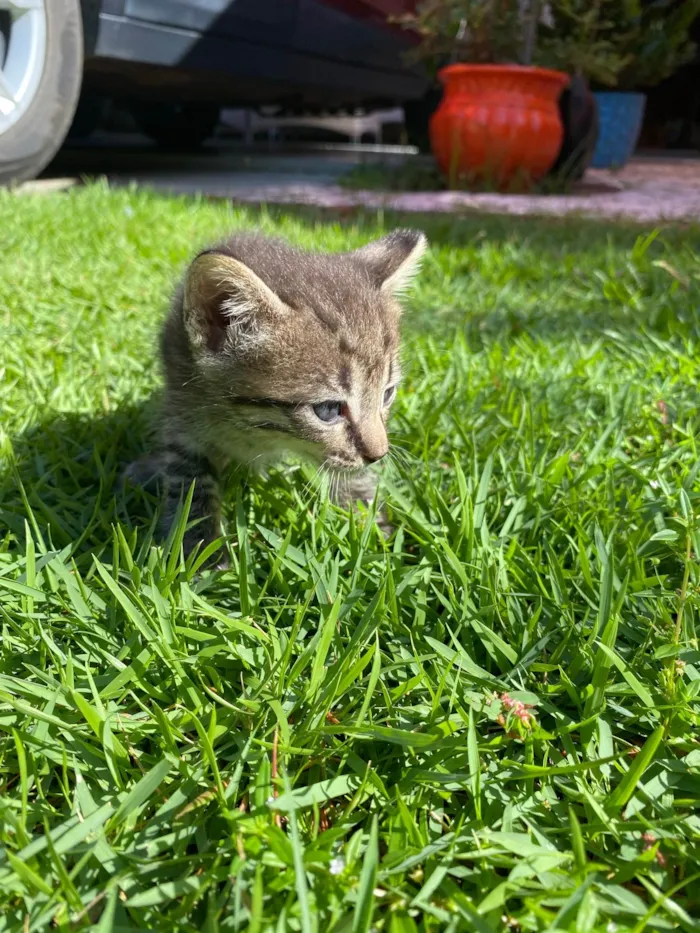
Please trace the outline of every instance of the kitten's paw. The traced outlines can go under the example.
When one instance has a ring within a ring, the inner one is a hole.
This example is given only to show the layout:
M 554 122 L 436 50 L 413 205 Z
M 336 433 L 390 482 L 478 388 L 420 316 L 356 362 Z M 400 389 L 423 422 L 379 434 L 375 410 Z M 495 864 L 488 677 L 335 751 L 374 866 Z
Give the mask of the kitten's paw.
M 216 540 L 213 534 L 208 538 L 203 538 L 201 532 L 198 535 L 195 527 L 191 532 L 186 532 L 183 542 L 183 550 L 186 558 L 196 550 L 198 556 Z M 231 565 L 230 559 L 227 551 L 224 546 L 220 544 L 203 562 L 200 569 L 223 571 L 230 569 Z
M 221 549 L 208 556 L 198 569 L 197 573 L 201 573 L 203 570 L 219 572 L 224 572 L 231 569 L 231 562 L 227 553 Z
M 151 455 L 139 459 L 129 464 L 124 470 L 122 474 L 122 482 L 145 489 L 146 490 L 155 492 L 160 484 L 161 474 L 161 462 L 159 457 L 155 455 Z

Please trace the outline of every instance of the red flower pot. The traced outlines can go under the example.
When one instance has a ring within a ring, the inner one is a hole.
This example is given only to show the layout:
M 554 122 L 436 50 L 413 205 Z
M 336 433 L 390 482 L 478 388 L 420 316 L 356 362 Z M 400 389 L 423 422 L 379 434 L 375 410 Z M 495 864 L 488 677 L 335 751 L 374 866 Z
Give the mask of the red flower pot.
M 558 98 L 570 80 L 568 75 L 552 70 L 514 65 L 476 65 L 458 64 L 446 67 L 438 73 L 444 88 L 443 98 L 430 123 L 431 146 L 439 167 L 452 184 L 462 180 L 484 184 L 503 189 L 519 183 L 525 186 L 543 177 L 555 162 L 564 137 L 558 107 Z

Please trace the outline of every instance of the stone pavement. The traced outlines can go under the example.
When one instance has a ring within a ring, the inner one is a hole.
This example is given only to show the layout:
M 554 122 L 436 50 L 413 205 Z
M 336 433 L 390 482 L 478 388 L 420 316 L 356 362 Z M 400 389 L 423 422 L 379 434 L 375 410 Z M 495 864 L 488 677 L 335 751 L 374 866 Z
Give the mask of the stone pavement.
M 519 215 L 576 215 L 652 223 L 668 221 L 700 222 L 700 157 L 639 157 L 620 172 L 590 170 L 568 195 L 508 195 L 454 191 L 428 192 L 392 192 L 348 190 L 339 184 L 339 178 L 354 165 L 382 162 L 399 164 L 409 158 L 421 158 L 397 147 L 321 146 L 304 151 L 244 153 L 223 147 L 190 156 L 165 156 L 152 150 L 141 152 L 92 151 L 76 175 L 104 175 L 115 185 L 134 183 L 169 193 L 229 199 L 238 202 L 318 206 L 326 208 L 345 209 L 360 207 L 406 211 L 466 212 L 470 211 Z M 70 163 L 60 165 L 63 174 L 70 174 Z
M 316 206 L 339 209 L 358 207 L 414 212 L 457 212 L 470 211 L 519 215 L 578 215 L 650 223 L 669 221 L 700 222 L 700 161 L 674 161 L 666 163 L 635 161 L 618 173 L 591 169 L 571 193 L 560 195 L 508 195 L 454 191 L 393 193 L 347 190 L 326 176 L 306 177 L 294 174 L 249 172 L 194 174 L 183 177 L 165 177 L 155 174 L 141 180 L 149 186 L 174 193 L 198 193 L 241 202 Z
M 576 215 L 643 222 L 684 221 L 700 221 L 700 186 L 683 184 L 672 181 L 662 182 L 645 179 L 629 183 L 602 172 L 590 170 L 584 179 L 571 193 L 564 195 L 509 195 L 455 191 L 384 193 L 376 191 L 350 191 L 337 185 L 310 182 L 245 179 L 224 191 L 219 187 L 216 193 L 240 202 L 309 205 L 335 209 L 357 207 L 414 212 L 460 212 L 469 211 L 517 215 Z M 176 190 L 170 185 L 165 185 L 170 190 Z

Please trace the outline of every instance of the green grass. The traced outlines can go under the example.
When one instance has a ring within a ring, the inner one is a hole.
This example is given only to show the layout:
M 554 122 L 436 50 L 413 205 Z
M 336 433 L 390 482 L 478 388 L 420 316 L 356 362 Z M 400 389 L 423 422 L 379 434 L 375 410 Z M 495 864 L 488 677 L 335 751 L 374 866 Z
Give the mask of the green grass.
M 493 193 L 499 191 L 512 194 L 524 193 L 555 194 L 564 194 L 571 190 L 572 183 L 565 169 L 559 177 L 546 177 L 533 187 L 525 177 L 515 176 L 507 186 L 499 185 L 495 177 L 478 178 L 460 177 L 447 178 L 442 174 L 431 156 L 411 156 L 399 163 L 367 163 L 354 166 L 338 180 L 341 186 L 353 190 L 376 190 L 388 192 L 423 192 L 453 190 L 481 193 Z
M 429 158 L 407 158 L 403 163 L 390 165 L 368 163 L 355 166 L 339 179 L 341 186 L 351 189 L 368 190 L 401 191 L 435 191 L 444 190 L 448 187 L 436 164 Z
M 0 426 L 0 931 L 76 930 L 241 931 L 597 931 L 696 930 L 700 906 L 699 583 L 700 232 L 695 229 L 659 233 L 573 221 L 417 218 L 434 244 L 407 307 L 404 383 L 392 422 L 398 462 L 386 472 L 383 491 L 398 532 L 386 546 L 373 528 L 307 491 L 308 471 L 292 464 L 230 490 L 231 571 L 198 573 L 180 558 L 177 535 L 161 550 L 151 542 L 157 502 L 119 486 L 120 466 L 148 446 L 149 395 L 159 380 L 152 344 L 174 280 L 197 246 L 235 227 L 257 226 L 307 245 L 336 249 L 357 246 L 402 219 L 348 214 L 338 223 L 316 212 L 257 212 L 97 186 L 54 197 L 0 196 Z

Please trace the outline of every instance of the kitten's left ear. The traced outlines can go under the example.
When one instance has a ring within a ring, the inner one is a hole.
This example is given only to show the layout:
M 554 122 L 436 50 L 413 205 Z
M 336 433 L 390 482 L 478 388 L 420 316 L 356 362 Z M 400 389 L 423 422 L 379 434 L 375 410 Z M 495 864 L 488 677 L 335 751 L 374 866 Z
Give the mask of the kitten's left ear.
M 421 259 L 427 248 L 427 239 L 421 231 L 409 229 L 400 229 L 355 251 L 353 255 L 362 261 L 381 290 L 394 295 L 407 286 L 418 270 Z

